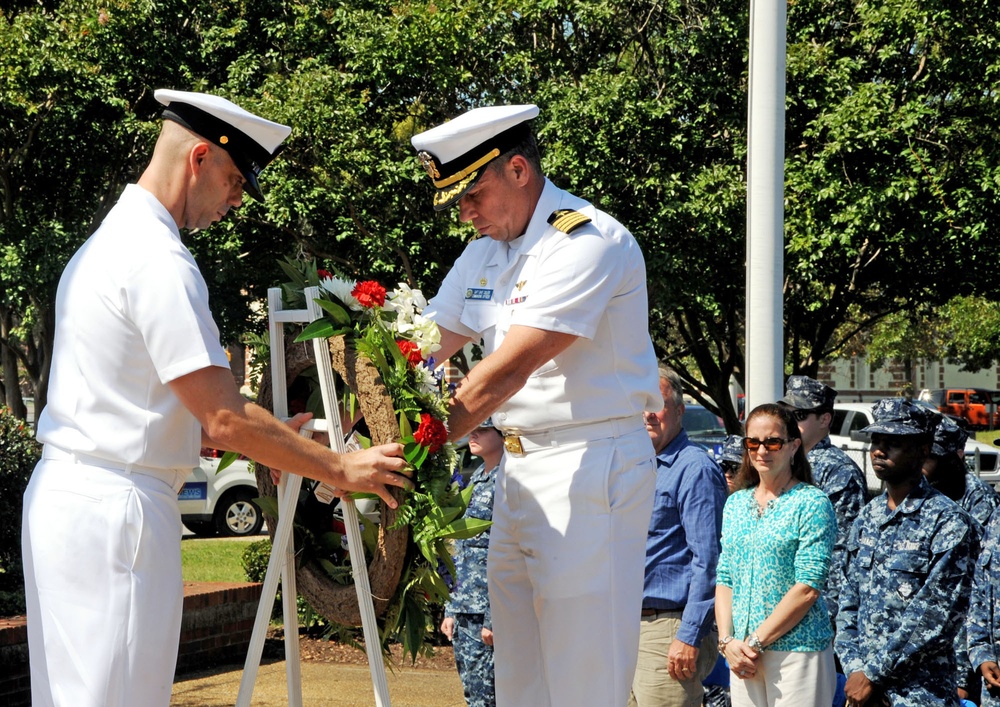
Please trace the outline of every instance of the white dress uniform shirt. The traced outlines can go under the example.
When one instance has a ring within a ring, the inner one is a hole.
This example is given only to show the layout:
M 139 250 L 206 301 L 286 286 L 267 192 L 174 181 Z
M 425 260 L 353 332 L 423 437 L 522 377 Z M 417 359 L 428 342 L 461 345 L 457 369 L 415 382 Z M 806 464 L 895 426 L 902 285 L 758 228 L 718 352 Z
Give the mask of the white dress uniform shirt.
M 603 420 L 630 417 L 661 410 L 663 403 L 658 391 L 657 363 L 648 331 L 648 311 L 644 258 L 632 235 L 613 218 L 547 181 L 524 235 L 510 244 L 483 237 L 471 243 L 459 258 L 424 313 L 444 328 L 476 340 L 482 337 L 486 355 L 498 349 L 511 326 L 522 325 L 581 337 L 534 373 L 523 388 L 492 416 L 496 425 L 506 431 L 525 432 L 587 424 Z M 593 221 L 567 234 L 546 223 L 549 215 L 560 209 L 575 209 Z
M 575 335 L 578 339 L 531 375 L 524 387 L 491 416 L 497 427 L 520 436 L 522 454 L 508 448 L 498 473 L 487 569 L 495 644 L 496 696 L 499 707 L 567 707 L 620 705 L 626 703 L 637 659 L 645 548 L 655 481 L 652 445 L 643 424 L 642 412 L 662 409 L 657 364 L 649 336 L 644 259 L 632 235 L 613 218 L 546 181 L 524 235 L 508 244 L 483 237 L 468 246 L 425 311 L 442 327 L 474 339 L 483 338 L 486 355 L 499 348 L 511 326 L 520 325 Z M 579 212 L 592 220 L 566 233 L 547 223 L 552 212 L 566 209 Z
M 129 185 L 98 230 L 73 257 L 62 275 L 57 295 L 55 349 L 48 403 L 39 420 L 38 438 L 46 445 L 25 494 L 22 533 L 33 703 L 36 707 L 165 707 L 169 704 L 180 630 L 183 598 L 180 555 L 181 526 L 176 491 L 198 459 L 202 431 L 196 418 L 180 403 L 167 384 L 185 374 L 211 366 L 229 366 L 209 309 L 206 285 L 170 214 L 154 196 L 137 185 Z
M 38 440 L 61 449 L 122 463 L 162 469 L 193 468 L 199 461 L 201 426 L 167 386 L 170 381 L 209 366 L 230 367 L 209 307 L 206 284 L 168 211 L 154 196 L 138 185 L 129 185 L 98 231 L 74 255 L 63 274 L 56 302 L 57 320 L 49 399 L 38 423 Z

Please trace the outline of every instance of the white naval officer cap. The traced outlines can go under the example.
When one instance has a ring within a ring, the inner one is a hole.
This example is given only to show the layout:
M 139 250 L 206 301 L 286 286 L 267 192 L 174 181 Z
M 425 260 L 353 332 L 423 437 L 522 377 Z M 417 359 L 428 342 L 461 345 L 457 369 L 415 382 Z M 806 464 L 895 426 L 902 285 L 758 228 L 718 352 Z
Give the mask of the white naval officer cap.
M 258 175 L 277 155 L 281 144 L 291 131 L 290 127 L 257 116 L 224 98 L 210 94 L 162 89 L 157 89 L 154 93 L 156 100 L 167 107 L 162 114 L 164 119 L 176 122 L 227 151 L 246 181 L 243 190 L 259 201 L 264 200 L 258 181 Z
M 471 110 L 445 123 L 412 137 L 411 142 L 436 189 L 433 201 L 435 210 L 442 210 L 457 202 L 480 178 L 489 162 L 516 146 L 530 134 L 528 122 L 539 114 L 538 106 L 527 104 L 483 107 Z

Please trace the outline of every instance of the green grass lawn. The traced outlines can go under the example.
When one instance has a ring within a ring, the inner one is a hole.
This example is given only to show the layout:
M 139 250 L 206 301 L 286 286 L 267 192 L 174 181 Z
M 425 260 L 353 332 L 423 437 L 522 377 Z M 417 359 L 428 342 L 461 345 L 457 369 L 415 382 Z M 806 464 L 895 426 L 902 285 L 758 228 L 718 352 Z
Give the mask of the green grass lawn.
M 250 542 L 267 538 L 263 535 L 245 539 L 212 538 L 204 539 L 189 538 L 182 540 L 182 574 L 184 581 L 209 582 L 248 582 L 241 560 L 242 553 Z
M 979 431 L 975 433 L 975 439 L 979 442 L 996 446 L 993 440 L 1000 438 L 1000 430 L 988 430 L 986 431 Z

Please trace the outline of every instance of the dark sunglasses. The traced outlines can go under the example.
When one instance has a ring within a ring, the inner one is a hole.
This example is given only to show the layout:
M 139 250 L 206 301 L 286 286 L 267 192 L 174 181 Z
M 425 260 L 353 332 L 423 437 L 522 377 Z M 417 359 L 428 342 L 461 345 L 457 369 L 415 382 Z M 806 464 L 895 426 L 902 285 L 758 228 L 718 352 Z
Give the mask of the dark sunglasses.
M 739 463 L 731 462 L 727 461 L 723 461 L 721 464 L 722 469 L 726 475 L 734 474 L 738 473 L 739 467 Z
M 743 437 L 743 447 L 750 452 L 758 449 L 762 445 L 769 451 L 778 451 L 787 443 L 793 441 L 790 439 L 785 439 L 777 437 L 770 437 L 763 440 L 747 437 Z
M 805 420 L 812 414 L 816 411 L 807 410 L 803 410 L 797 409 L 792 411 L 792 415 L 797 422 L 800 422 Z

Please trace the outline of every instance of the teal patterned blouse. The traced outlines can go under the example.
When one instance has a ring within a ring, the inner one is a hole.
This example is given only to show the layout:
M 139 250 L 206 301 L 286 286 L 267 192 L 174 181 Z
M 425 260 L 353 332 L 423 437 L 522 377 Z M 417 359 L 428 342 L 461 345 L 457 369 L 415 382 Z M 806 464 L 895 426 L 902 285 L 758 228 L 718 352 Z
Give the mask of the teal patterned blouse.
M 760 625 L 794 584 L 803 583 L 822 592 L 825 586 L 836 533 L 836 523 L 833 508 L 827 496 L 817 487 L 804 483 L 799 483 L 769 503 L 762 516 L 758 518 L 758 505 L 753 496 L 754 488 L 740 490 L 731 495 L 724 508 L 721 549 L 716 582 L 732 589 L 733 635 L 743 640 Z M 833 632 L 824 599 L 821 595 L 797 625 L 768 647 L 772 650 L 808 652 L 825 650 L 830 644 Z

